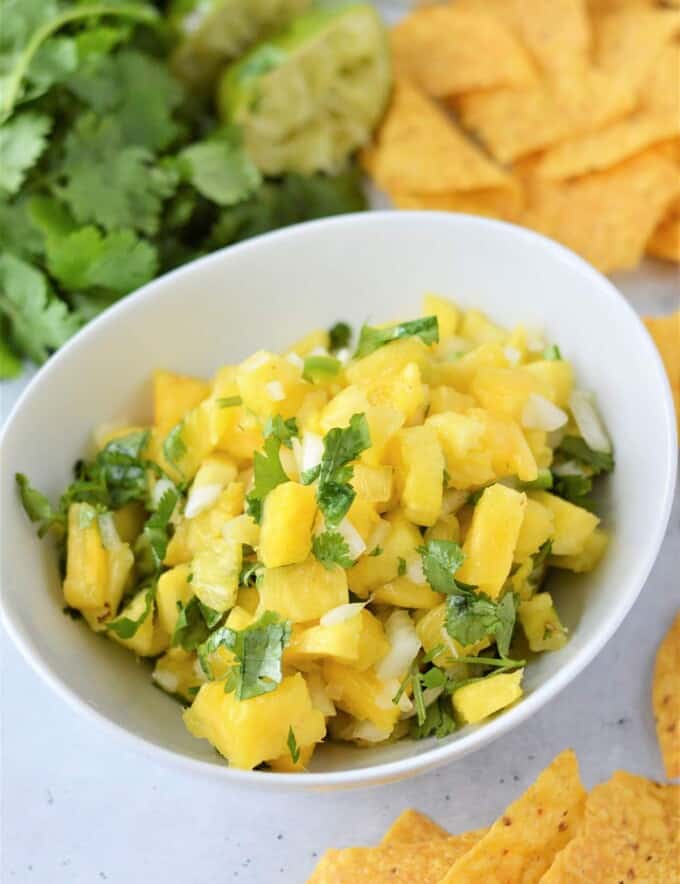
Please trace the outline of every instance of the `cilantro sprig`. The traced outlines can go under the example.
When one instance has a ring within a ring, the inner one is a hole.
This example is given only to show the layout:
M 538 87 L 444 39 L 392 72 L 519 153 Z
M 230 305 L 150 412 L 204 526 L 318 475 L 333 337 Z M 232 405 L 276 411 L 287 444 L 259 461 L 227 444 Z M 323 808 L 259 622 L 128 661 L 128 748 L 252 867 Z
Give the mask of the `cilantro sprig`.
M 280 449 L 282 444 L 292 448 L 292 438 L 298 435 L 297 425 L 294 418 L 285 422 L 279 415 L 267 421 L 264 430 L 264 451 L 254 453 L 254 483 L 252 491 L 246 496 L 246 506 L 247 512 L 259 525 L 262 520 L 264 500 L 269 493 L 280 484 L 290 481 L 280 461 Z
M 436 316 L 429 316 L 381 328 L 377 328 L 365 325 L 361 329 L 357 350 L 354 354 L 354 359 L 360 359 L 393 341 L 409 337 L 417 336 L 426 344 L 436 343 L 439 339 L 438 321 Z

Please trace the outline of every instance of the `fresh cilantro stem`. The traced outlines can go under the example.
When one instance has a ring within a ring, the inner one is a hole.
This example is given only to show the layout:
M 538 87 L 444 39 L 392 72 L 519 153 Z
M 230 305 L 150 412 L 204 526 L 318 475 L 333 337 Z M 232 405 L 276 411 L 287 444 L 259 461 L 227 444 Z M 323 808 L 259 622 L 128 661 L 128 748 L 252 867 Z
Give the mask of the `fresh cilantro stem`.
M 97 16 L 106 16 L 111 15 L 128 18 L 152 25 L 160 19 L 159 13 L 154 9 L 134 4 L 101 3 L 64 11 L 35 31 L 22 52 L 16 65 L 7 79 L 0 109 L 0 124 L 8 119 L 12 112 L 17 101 L 23 80 L 37 51 L 43 42 L 65 25 L 77 20 Z
M 463 656 L 454 658 L 456 663 L 461 663 L 475 665 L 491 666 L 495 667 L 511 669 L 520 668 L 526 665 L 526 660 L 515 660 L 507 658 L 473 657 L 466 657 Z

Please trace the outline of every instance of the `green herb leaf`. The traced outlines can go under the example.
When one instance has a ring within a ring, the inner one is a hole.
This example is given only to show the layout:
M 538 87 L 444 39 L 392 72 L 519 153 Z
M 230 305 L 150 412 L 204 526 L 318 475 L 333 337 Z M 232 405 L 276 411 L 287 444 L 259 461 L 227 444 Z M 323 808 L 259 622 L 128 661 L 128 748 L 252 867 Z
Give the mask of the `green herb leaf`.
M 314 555 L 327 569 L 332 570 L 334 566 L 338 565 L 343 568 L 347 569 L 354 565 L 354 561 L 351 557 L 349 547 L 343 536 L 338 531 L 325 531 L 314 538 L 312 549 Z
M 47 145 L 47 138 L 52 126 L 52 121 L 47 115 L 31 112 L 25 112 L 0 126 L 0 193 L 13 194 L 19 190 L 28 172 L 44 151 Z
M 259 171 L 250 159 L 241 144 L 240 134 L 232 128 L 226 128 L 219 132 L 209 140 L 193 144 L 183 150 L 178 156 L 178 164 L 184 178 L 190 181 L 193 185 L 204 197 L 221 206 L 229 206 L 238 203 L 251 196 L 261 184 L 262 179 Z
M 293 764 L 297 764 L 299 760 L 300 754 L 292 726 L 290 725 L 288 735 L 287 744 Z
M 221 619 L 223 615 L 202 604 L 198 598 L 193 596 L 186 605 L 177 601 L 178 615 L 170 646 L 178 646 L 187 651 L 193 651 L 208 638 L 211 630 Z
M 283 469 L 280 459 L 280 453 L 281 440 L 275 435 L 269 435 L 264 442 L 264 452 L 254 452 L 254 483 L 253 490 L 246 496 L 247 512 L 257 523 L 261 523 L 264 500 L 269 493 L 281 483 L 289 481 L 288 477 Z
M 553 344 L 546 347 L 542 354 L 542 358 L 547 361 L 562 361 L 562 356 L 560 350 L 558 346 Z
M 0 336 L 0 380 L 13 378 L 18 376 L 21 372 L 22 368 L 22 361 L 10 348 L 8 343 Z M 4 332 L 4 323 L 0 322 L 0 332 Z
M 553 492 L 557 495 L 581 507 L 590 508 L 590 503 L 589 496 L 592 490 L 592 480 L 589 476 L 569 475 L 563 476 L 555 476 Z
M 217 401 L 218 406 L 222 408 L 230 407 L 234 407 L 242 405 L 242 398 L 239 396 L 228 397 L 218 398 Z
M 347 348 L 350 343 L 352 335 L 352 329 L 346 322 L 337 322 L 329 331 L 329 349 L 331 353 Z
M 38 536 L 43 537 L 54 524 L 64 530 L 66 525 L 64 513 L 54 509 L 44 495 L 32 487 L 27 477 L 23 474 L 17 473 L 15 477 L 18 487 L 23 507 L 31 522 L 39 522 Z
M 265 438 L 272 436 L 276 437 L 280 442 L 290 449 L 292 448 L 292 439 L 299 436 L 299 432 L 296 419 L 292 418 L 285 420 L 279 415 L 276 415 L 267 419 L 264 428 L 264 434 Z
M 416 718 L 411 722 L 409 735 L 414 739 L 422 739 L 434 736 L 438 739 L 442 739 L 454 732 L 456 728 L 456 724 L 452 714 L 450 699 L 446 696 L 441 696 L 427 707 L 424 719 L 421 724 Z
M 166 554 L 169 539 L 169 526 L 171 517 L 179 498 L 179 494 L 175 488 L 168 488 L 161 497 L 156 510 L 145 523 L 143 530 L 143 534 L 149 545 L 156 570 L 159 572 Z
M 547 490 L 553 488 L 553 477 L 552 472 L 548 469 L 540 469 L 538 476 L 535 480 L 528 482 L 524 482 L 518 483 L 518 489 L 523 491 L 534 490 Z
M 245 700 L 275 690 L 282 679 L 281 663 L 283 652 L 290 639 L 291 625 L 289 621 L 281 620 L 278 614 L 267 610 L 258 620 L 242 630 L 236 631 L 226 627 L 216 630 L 198 649 L 198 656 L 205 674 L 212 678 L 208 656 L 221 646 L 231 650 L 236 658 L 236 662 L 225 680 L 225 692 L 234 692 L 239 700 Z
M 307 356 L 304 361 L 303 378 L 312 382 L 317 382 L 326 380 L 335 377 L 340 371 L 342 367 L 340 361 L 331 356 L 319 356 Z
M 146 591 L 144 610 L 137 619 L 133 619 L 120 616 L 103 624 L 107 631 L 114 632 L 120 639 L 127 640 L 134 636 L 139 628 L 145 621 L 152 611 L 155 594 L 155 584 Z
M 162 449 L 165 459 L 181 472 L 179 463 L 187 452 L 187 448 L 183 438 L 184 421 L 181 421 L 170 430 L 163 443 Z
M 611 472 L 614 468 L 614 458 L 611 453 L 595 451 L 589 447 L 585 441 L 581 437 L 571 436 L 566 436 L 559 445 L 557 452 L 566 459 L 573 459 L 588 466 L 593 470 L 593 474 L 597 475 L 603 472 Z
M 355 359 L 363 358 L 381 347 L 395 340 L 415 336 L 419 337 L 427 345 L 438 342 L 439 338 L 438 321 L 436 316 L 429 316 L 383 328 L 376 328 L 364 325 L 361 331 L 358 346 L 354 355 Z
M 383 549 L 381 546 L 377 545 L 369 554 L 368 552 L 368 557 L 376 557 L 382 555 L 383 551 Z
M 397 576 L 401 577 L 405 575 L 407 570 L 407 564 L 405 559 L 401 557 L 398 558 L 398 563 Z
M 349 464 L 356 459 L 365 450 L 370 447 L 371 442 L 368 424 L 364 414 L 356 414 L 351 417 L 349 426 L 345 428 L 333 428 L 324 438 L 324 451 L 319 469 L 317 499 L 328 528 L 338 525 L 347 512 L 357 494 L 349 483 L 353 475 L 353 469 Z
M 448 595 L 446 602 L 446 629 L 449 635 L 461 645 L 466 646 L 474 644 L 487 636 L 493 636 L 502 656 L 507 654 L 515 625 L 516 615 L 516 601 L 513 593 L 506 593 L 499 602 L 495 602 L 485 594 L 480 592 L 465 592 Z
M 443 540 L 430 540 L 424 545 L 418 548 L 422 560 L 425 577 L 434 591 L 446 594 L 456 593 L 460 591 L 460 587 L 454 578 L 454 574 L 462 564 L 465 556 L 460 546 L 455 542 Z

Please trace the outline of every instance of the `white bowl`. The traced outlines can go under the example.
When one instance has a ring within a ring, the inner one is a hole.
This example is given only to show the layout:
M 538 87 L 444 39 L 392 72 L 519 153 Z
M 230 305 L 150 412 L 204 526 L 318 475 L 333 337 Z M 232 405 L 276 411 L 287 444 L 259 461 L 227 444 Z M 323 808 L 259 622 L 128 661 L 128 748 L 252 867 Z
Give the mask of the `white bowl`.
M 231 783 L 283 788 L 344 787 L 390 781 L 458 759 L 509 731 L 554 697 L 594 658 L 630 610 L 650 571 L 663 538 L 671 506 L 677 458 L 673 405 L 662 364 L 641 322 L 613 286 L 580 258 L 545 238 L 504 223 L 453 214 L 403 212 L 345 216 L 294 227 L 232 247 L 177 270 L 126 299 L 85 328 L 40 371 L 14 409 L 0 441 L 1 607 L 6 628 L 30 664 L 66 701 L 117 736 L 160 760 Z M 328 745 L 316 754 L 311 772 L 304 776 L 230 770 L 207 743 L 191 737 L 182 724 L 179 705 L 152 686 L 148 671 L 126 652 L 64 616 L 55 556 L 49 543 L 40 543 L 21 508 L 12 477 L 15 472 L 25 472 L 35 486 L 56 498 L 70 479 L 73 462 L 85 451 L 92 428 L 116 417 L 150 418 L 150 374 L 157 366 L 208 377 L 220 364 L 237 362 L 257 348 L 281 349 L 308 330 L 344 319 L 354 323 L 416 315 L 424 291 L 438 292 L 466 306 L 482 308 L 501 324 L 540 326 L 574 364 L 581 384 L 596 391 L 601 410 L 615 444 L 616 467 L 601 501 L 613 539 L 605 559 L 593 574 L 554 579 L 558 607 L 572 634 L 566 648 L 537 658 L 526 670 L 526 698 L 484 725 L 465 728 L 443 741 L 402 742 L 368 750 Z

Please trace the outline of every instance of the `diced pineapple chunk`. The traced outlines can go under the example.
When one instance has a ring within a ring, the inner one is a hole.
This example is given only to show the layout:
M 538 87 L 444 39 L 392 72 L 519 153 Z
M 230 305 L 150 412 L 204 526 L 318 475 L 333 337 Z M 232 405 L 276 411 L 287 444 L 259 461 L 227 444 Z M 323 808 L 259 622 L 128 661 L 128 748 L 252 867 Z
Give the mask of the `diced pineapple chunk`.
M 488 717 L 519 699 L 522 695 L 521 683 L 524 670 L 520 669 L 510 673 L 503 673 L 487 677 L 479 681 L 472 682 L 457 689 L 452 696 L 453 708 L 462 721 L 468 723 L 476 723 Z
M 387 345 L 376 350 L 364 358 L 351 362 L 346 369 L 346 374 L 350 384 L 365 385 L 372 386 L 376 379 L 383 378 L 388 375 L 397 375 L 410 363 L 416 363 L 422 371 L 427 368 L 430 350 L 419 337 L 413 336 L 394 341 Z
M 359 534 L 366 544 L 372 537 L 381 520 L 373 504 L 367 502 L 364 498 L 357 495 L 352 503 L 347 515 L 349 521 Z
M 286 652 L 287 662 L 294 664 L 299 661 L 322 659 L 331 659 L 343 663 L 353 664 L 357 661 L 359 654 L 359 644 L 362 627 L 362 621 L 359 610 L 350 618 L 341 622 L 326 626 L 322 625 L 312 626 L 295 633 Z
M 353 477 L 351 483 L 360 498 L 371 504 L 388 504 L 392 493 L 393 469 L 391 466 L 369 466 L 358 462 L 354 467 Z
M 138 502 L 133 502 L 123 506 L 113 512 L 113 517 L 118 534 L 123 542 L 133 544 L 137 537 L 141 534 L 146 517 L 144 506 Z
M 478 371 L 486 367 L 508 367 L 508 361 L 501 343 L 484 343 L 452 362 L 439 363 L 433 366 L 432 381 L 434 385 L 445 385 L 452 386 L 462 392 L 469 392 L 470 383 Z
M 302 358 L 309 355 L 311 351 L 320 348 L 327 350 L 330 343 L 328 330 L 323 329 L 317 329 L 307 334 L 288 348 L 287 353 L 294 353 Z
M 361 454 L 361 461 L 367 465 L 378 466 L 382 464 L 386 448 L 395 434 L 404 425 L 404 415 L 389 405 L 370 406 L 365 413 L 369 429 L 371 446 Z
M 472 308 L 464 313 L 459 333 L 463 337 L 467 338 L 478 344 L 495 343 L 505 343 L 508 337 L 508 332 L 491 322 L 483 312 Z
M 485 447 L 485 439 L 487 432 L 486 422 L 480 414 L 462 414 L 448 412 L 429 417 L 425 425 L 433 428 L 437 434 L 444 454 L 446 469 L 449 475 L 449 486 L 458 489 L 469 489 L 485 485 L 497 477 L 493 469 L 491 452 Z
M 332 428 L 344 428 L 348 426 L 353 415 L 366 412 L 369 404 L 365 391 L 357 386 L 348 386 L 330 400 L 326 406 L 322 409 L 319 420 L 320 426 L 324 434 L 328 433 Z
M 546 507 L 552 512 L 554 520 L 554 534 L 552 552 L 554 556 L 575 556 L 582 552 L 588 539 L 596 529 L 600 521 L 597 516 L 585 509 L 554 495 L 544 491 L 531 492 L 531 498 Z
M 554 534 L 554 519 L 552 511 L 537 501 L 530 498 L 527 502 L 514 554 L 514 561 L 523 562 L 536 553 L 539 548 Z
M 427 294 L 423 296 L 422 315 L 427 316 L 436 315 L 438 322 L 439 338 L 442 339 L 456 334 L 460 322 L 461 314 L 459 308 L 452 302 L 440 296 L 433 294 Z
M 154 682 L 166 692 L 191 702 L 201 685 L 205 681 L 205 677 L 201 675 L 196 656 L 187 652 L 180 648 L 171 648 L 157 660 L 152 675 Z
M 255 586 L 239 588 L 237 596 L 237 605 L 254 616 L 259 604 L 259 592 Z
M 288 419 L 295 415 L 310 387 L 302 378 L 300 368 L 294 365 L 283 357 L 264 351 L 258 351 L 238 366 L 236 379 L 244 407 L 263 418 L 278 414 Z
M 216 537 L 209 546 L 195 554 L 190 567 L 193 575 L 191 587 L 201 602 L 216 611 L 225 612 L 235 604 L 242 561 L 242 548 L 240 544 Z
M 428 584 L 416 584 L 405 575 L 397 578 L 373 591 L 372 598 L 376 604 L 386 604 L 409 609 L 432 609 L 441 603 L 442 596 L 432 590 Z
M 179 613 L 178 603 L 185 607 L 194 593 L 188 579 L 191 572 L 189 564 L 183 564 L 175 567 L 161 575 L 158 581 L 156 597 L 156 603 L 159 621 L 167 633 L 172 636 L 174 632 Z
M 268 766 L 272 771 L 280 773 L 301 773 L 307 770 L 317 744 L 312 744 L 308 746 L 298 747 L 298 758 L 297 762 L 293 761 L 292 755 L 289 750 L 280 757 L 268 762 Z
M 585 539 L 581 552 L 569 555 L 554 555 L 550 557 L 548 564 L 578 573 L 582 573 L 592 570 L 598 563 L 604 554 L 610 538 L 607 533 L 601 529 L 597 528 Z
M 370 386 L 366 387 L 369 401 L 372 406 L 379 407 L 390 407 L 402 415 L 406 424 L 421 423 L 424 417 L 427 401 L 428 390 L 422 380 L 421 369 L 416 362 L 405 365 L 397 374 L 388 374 L 384 376 L 377 376 Z
M 545 592 L 535 594 L 531 599 L 520 602 L 518 614 L 520 622 L 529 644 L 530 650 L 534 652 L 539 652 L 559 649 L 565 645 L 567 638 L 566 630 L 563 626 L 555 609 L 551 595 Z
M 524 370 L 531 374 L 540 386 L 540 393 L 559 407 L 565 409 L 568 405 L 573 387 L 573 369 L 571 363 L 565 360 L 539 360 L 530 363 L 525 366 Z
M 389 517 L 390 529 L 386 537 L 381 543 L 382 553 L 376 556 L 362 556 L 348 573 L 351 590 L 363 598 L 368 596 L 370 590 L 388 583 L 397 576 L 399 568 L 399 559 L 407 560 L 413 557 L 414 550 L 423 542 L 419 530 L 398 511 Z
M 472 379 L 470 385 L 470 391 L 484 408 L 495 414 L 517 420 L 521 419 L 523 409 L 529 396 L 539 391 L 539 382 L 524 368 L 505 368 L 487 367 L 479 370 Z
M 554 454 L 552 449 L 548 444 L 548 435 L 546 431 L 538 430 L 523 430 L 527 442 L 536 462 L 538 469 L 548 469 L 552 463 Z
M 331 661 L 326 661 L 323 666 L 323 673 L 329 696 L 339 707 L 360 720 L 368 720 L 385 732 L 391 732 L 399 716 L 399 707 L 391 701 L 397 689 L 392 685 L 381 680 L 371 668 L 362 672 L 352 667 Z
M 338 566 L 328 569 L 311 556 L 303 563 L 274 568 L 265 568 L 259 587 L 260 601 L 258 615 L 268 610 L 277 612 L 282 618 L 297 622 L 305 622 L 317 620 L 328 610 L 348 602 L 347 576 L 344 570 Z
M 425 540 L 445 540 L 455 542 L 460 542 L 460 524 L 455 514 L 451 513 L 438 519 L 436 523 L 425 532 Z
M 538 468 L 532 452 L 518 424 L 511 419 L 503 418 L 481 410 L 471 410 L 468 414 L 479 418 L 486 426 L 484 447 L 490 452 L 492 467 L 497 477 L 517 476 L 521 481 L 532 482 L 538 477 Z
M 178 432 L 182 447 L 182 453 L 171 463 L 167 461 L 163 447 L 168 436 L 161 441 L 161 451 L 159 457 L 159 462 L 172 477 L 187 481 L 192 479 L 203 461 L 213 449 L 210 430 L 211 401 L 207 400 L 196 408 L 188 412 L 182 420 L 171 429 L 169 433 Z
M 363 671 L 373 666 L 387 654 L 390 648 L 382 622 L 365 608 L 360 612 L 361 630 L 359 638 L 358 657 L 352 665 L 356 670 Z
M 248 545 L 254 548 L 259 544 L 260 538 L 260 526 L 246 513 L 228 520 L 223 526 L 222 533 L 225 540 L 232 540 L 238 543 Z
M 466 557 L 457 574 L 461 581 L 475 586 L 493 598 L 497 597 L 509 574 L 526 506 L 527 495 L 497 484 L 485 489 L 475 508 L 470 527 L 463 548 Z
M 272 568 L 304 562 L 310 553 L 312 542 L 312 528 L 317 509 L 315 489 L 311 486 L 306 486 L 293 482 L 285 482 L 274 488 L 266 497 L 260 535 L 260 554 L 265 567 Z
M 109 575 L 109 565 L 107 552 L 102 542 L 94 508 L 87 503 L 74 503 L 69 507 L 68 520 L 67 569 L 63 587 L 65 602 L 72 607 L 84 610 L 95 610 L 102 609 L 106 603 Z
M 160 370 L 153 373 L 153 387 L 154 423 L 163 436 L 184 417 L 186 413 L 193 409 L 209 395 L 210 387 L 204 380 L 193 377 Z
M 225 693 L 223 682 L 211 682 L 203 685 L 191 707 L 184 712 L 184 722 L 193 736 L 206 739 L 236 768 L 251 769 L 263 762 L 280 758 L 288 749 L 288 739 L 291 728 L 299 746 L 307 746 L 322 741 L 326 732 L 324 715 L 314 708 L 303 676 L 298 673 L 282 680 L 275 690 L 243 701 L 238 699 L 234 693 Z
M 192 519 L 183 519 L 171 539 L 166 552 L 165 564 L 170 566 L 189 561 L 197 552 L 211 545 L 212 541 L 221 536 L 225 526 L 238 514 L 243 512 L 244 488 L 241 482 L 233 482 L 220 494 L 213 506 L 205 510 Z
M 444 455 L 435 429 L 428 425 L 401 429 L 390 446 L 390 458 L 394 466 L 404 515 L 411 521 L 419 525 L 430 526 L 435 523 L 441 511 L 443 491 Z
M 115 630 L 108 630 L 108 636 L 118 643 L 131 650 L 139 656 L 156 656 L 169 647 L 170 637 L 155 616 L 155 604 L 152 600 L 149 606 L 149 590 L 145 588 L 136 593 L 132 599 L 110 623 L 119 623 L 124 620 L 137 621 L 148 611 L 132 636 L 126 638 L 119 636 Z
M 432 415 L 450 412 L 465 413 L 467 410 L 476 406 L 476 401 L 473 397 L 455 390 L 452 386 L 440 385 L 433 388 L 431 392 L 428 414 Z

